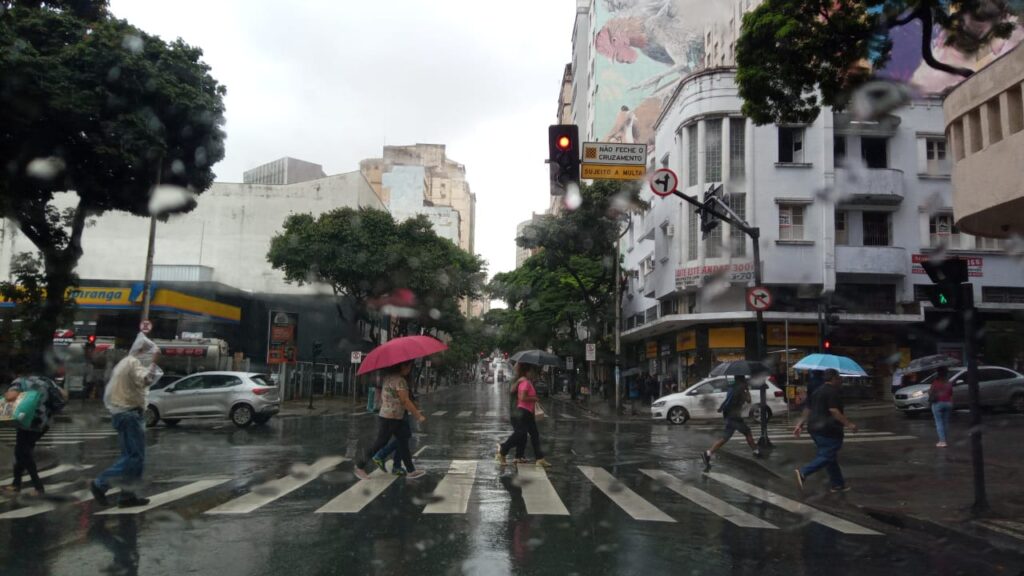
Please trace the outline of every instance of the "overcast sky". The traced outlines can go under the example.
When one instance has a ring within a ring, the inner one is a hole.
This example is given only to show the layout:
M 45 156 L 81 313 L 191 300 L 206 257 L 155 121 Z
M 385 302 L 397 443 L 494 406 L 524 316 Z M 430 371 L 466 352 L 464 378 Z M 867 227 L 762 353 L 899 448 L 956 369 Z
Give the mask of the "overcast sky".
M 243 170 L 286 155 L 322 164 L 328 175 L 358 170 L 359 159 L 381 156 L 383 144 L 445 143 L 449 157 L 466 165 L 468 180 L 477 197 L 476 249 L 488 262 L 490 274 L 515 268 L 515 225 L 548 206 L 546 130 L 555 120 L 558 93 L 564 65 L 570 61 L 575 8 L 574 0 L 525 0 L 504 3 L 476 0 L 391 0 L 376 2 L 357 0 L 297 0 L 290 2 L 235 0 L 156 2 L 149 0 L 111 0 L 113 14 L 168 41 L 177 37 L 202 48 L 215 78 L 227 87 L 227 154 L 215 168 L 218 181 L 241 182 Z

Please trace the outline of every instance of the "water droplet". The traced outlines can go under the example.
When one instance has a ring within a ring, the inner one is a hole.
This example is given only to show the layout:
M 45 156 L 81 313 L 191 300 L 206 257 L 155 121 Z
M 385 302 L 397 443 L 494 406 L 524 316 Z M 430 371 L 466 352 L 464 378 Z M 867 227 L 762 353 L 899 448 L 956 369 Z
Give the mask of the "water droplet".
M 132 53 L 137 54 L 141 53 L 144 47 L 144 40 L 138 35 L 129 34 L 124 37 L 122 43 L 122 47 Z
M 438 309 L 434 308 L 430 310 L 429 314 L 430 318 L 436 321 L 436 320 L 440 320 L 442 316 L 442 314 Z
M 121 68 L 118 66 L 112 66 L 108 72 L 107 81 L 112 83 L 118 81 L 120 77 L 121 73 Z
M 171 170 L 174 175 L 181 176 L 185 175 L 185 164 L 179 159 L 175 159 L 172 163 Z
M 564 200 L 564 205 L 566 209 L 573 211 L 577 209 L 582 205 L 583 199 L 578 186 L 570 182 Z
M 41 180 L 53 180 L 65 169 L 65 162 L 60 158 L 52 156 L 45 158 L 36 158 L 29 162 L 26 168 L 26 174 L 33 178 Z
M 195 196 L 192 192 L 180 186 L 164 184 L 154 187 L 150 197 L 148 208 L 150 215 L 159 216 L 181 211 L 186 210 L 194 205 L 196 201 Z

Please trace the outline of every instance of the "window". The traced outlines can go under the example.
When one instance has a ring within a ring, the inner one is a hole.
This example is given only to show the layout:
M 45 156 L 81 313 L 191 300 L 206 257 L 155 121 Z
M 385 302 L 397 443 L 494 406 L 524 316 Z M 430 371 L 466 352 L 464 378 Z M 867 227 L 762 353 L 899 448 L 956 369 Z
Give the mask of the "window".
M 234 376 L 228 375 L 208 375 L 203 377 L 202 389 L 217 389 L 231 387 L 242 383 L 240 379 Z
M 803 143 L 805 129 L 802 127 L 778 127 L 779 163 L 804 163 L 804 158 Z
M 862 157 L 867 167 L 871 169 L 882 169 L 888 167 L 887 139 L 878 137 L 861 137 L 861 149 Z
M 1024 130 L 1024 99 L 1022 99 L 1022 92 L 1020 86 L 1015 86 L 1007 90 L 1006 94 L 1007 98 L 1007 106 L 1008 128 L 1011 135 Z
M 694 186 L 698 184 L 698 139 L 697 124 L 687 126 L 688 182 L 688 186 Z
M 942 246 L 953 249 L 957 249 L 962 248 L 962 237 L 959 230 L 955 225 L 951 214 L 941 214 L 930 218 L 929 225 L 929 247 L 936 248 Z
M 986 287 L 982 286 L 982 301 L 987 303 L 1010 304 L 1024 304 L 1024 288 L 1020 287 Z
M 720 182 L 722 179 L 722 119 L 710 119 L 705 122 L 705 182 Z
M 848 236 L 847 217 L 847 211 L 835 211 L 835 245 L 848 245 L 849 240 Z
M 842 166 L 845 161 L 847 152 L 846 140 L 846 136 L 834 136 L 834 163 L 837 168 Z
M 194 376 L 177 382 L 173 387 L 174 391 L 196 390 L 201 388 L 203 384 L 203 376 Z
M 1002 131 L 999 96 L 989 100 L 985 105 L 987 121 L 988 121 L 988 145 L 995 144 L 1003 139 Z
M 890 215 L 888 212 L 864 212 L 862 216 L 863 220 L 863 237 L 865 246 L 888 246 L 891 244 Z
M 698 257 L 698 240 L 699 218 L 698 213 L 695 207 L 691 207 L 689 214 L 688 227 L 688 260 L 696 260 Z
M 804 240 L 804 205 L 795 205 L 779 204 L 779 240 Z
M 1014 373 L 1008 370 L 1000 368 L 980 368 L 978 372 L 979 382 L 987 382 L 1012 379 L 1016 377 Z
M 836 300 L 844 302 L 844 307 L 848 313 L 858 314 L 863 313 L 891 313 L 895 311 L 897 306 L 896 291 L 896 286 L 892 284 L 860 284 L 837 278 L 835 296 Z
M 646 323 L 651 323 L 658 319 L 658 305 L 649 307 L 646 311 L 645 316 Z
M 678 314 L 679 310 L 679 302 L 676 298 L 672 298 L 667 300 L 661 301 L 660 305 L 661 309 L 660 314 L 662 317 L 670 315 Z
M 948 161 L 946 140 L 942 138 L 924 138 L 925 152 L 925 164 L 923 173 L 936 176 L 943 175 L 948 176 L 950 173 L 950 166 Z
M 979 250 L 989 250 L 996 251 L 1005 249 L 1005 239 L 982 237 L 978 236 L 976 239 L 976 248 Z
M 738 227 L 734 226 L 730 226 L 731 230 L 731 244 L 730 253 L 734 256 L 746 256 L 746 234 Z M 741 220 L 746 220 L 745 207 L 746 209 L 746 195 L 734 193 L 727 197 L 727 202 L 729 206 Z
M 980 108 L 976 108 L 967 114 L 966 123 L 967 121 L 967 129 L 969 137 L 968 148 L 971 154 L 978 152 L 983 148 L 983 143 L 981 123 L 981 113 Z
M 745 178 L 745 132 L 746 120 L 743 118 L 730 118 L 730 179 L 734 181 L 743 181 Z
M 722 243 L 723 235 L 722 230 L 723 226 L 720 222 L 708 235 L 705 244 L 705 258 L 718 258 L 722 256 Z
M 957 119 L 951 126 L 948 136 L 951 137 L 953 143 L 955 158 L 958 161 L 962 160 L 965 156 L 965 147 L 964 138 L 963 119 Z

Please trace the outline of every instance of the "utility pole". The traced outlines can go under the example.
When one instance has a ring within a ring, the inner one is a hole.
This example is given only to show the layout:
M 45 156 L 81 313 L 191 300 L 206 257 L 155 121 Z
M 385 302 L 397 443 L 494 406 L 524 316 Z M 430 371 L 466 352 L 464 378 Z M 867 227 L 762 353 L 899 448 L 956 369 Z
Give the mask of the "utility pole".
M 147 257 L 144 277 L 143 294 L 143 303 L 141 319 L 142 323 L 148 322 L 151 303 L 151 291 L 152 277 L 155 243 L 155 236 L 157 220 L 155 214 L 151 214 L 148 240 Z M 156 186 L 160 186 L 162 182 L 162 166 L 163 158 L 161 155 L 157 168 L 157 179 Z
M 627 225 L 624 231 L 617 236 L 615 247 L 614 286 L 615 310 L 614 341 L 615 350 L 614 367 L 615 393 L 615 409 L 617 414 L 621 407 L 621 293 L 621 267 L 620 263 L 621 255 L 621 238 L 632 228 L 632 217 L 630 217 Z

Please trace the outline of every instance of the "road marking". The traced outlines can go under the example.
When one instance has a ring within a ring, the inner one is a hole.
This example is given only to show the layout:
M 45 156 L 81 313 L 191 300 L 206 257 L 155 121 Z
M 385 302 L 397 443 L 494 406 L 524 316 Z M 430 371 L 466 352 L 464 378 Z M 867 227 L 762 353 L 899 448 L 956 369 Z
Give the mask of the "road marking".
M 417 451 L 412 455 L 415 457 L 417 457 L 429 447 L 429 445 L 424 445 Z
M 44 437 L 111 437 L 117 436 L 117 432 L 55 432 L 51 430 Z M 0 431 L 0 438 L 4 438 L 8 437 L 15 438 L 17 434 L 15 431 L 5 431 Z
M 535 515 L 548 515 L 569 516 L 568 511 L 554 489 L 543 468 L 533 465 L 518 465 L 518 477 L 520 481 L 521 491 L 528 514 Z
M 462 411 L 456 416 L 459 418 L 464 418 L 470 416 L 472 413 L 472 411 Z
M 430 415 L 433 416 L 442 416 L 446 414 L 448 412 L 443 410 L 441 411 L 437 411 Z
M 675 523 L 676 521 L 620 482 L 603 468 L 586 466 L 578 466 L 581 472 L 599 489 L 622 509 L 633 518 L 637 520 Z
M 324 473 L 332 469 L 348 459 L 340 456 L 321 457 L 311 465 L 298 476 L 291 474 L 262 484 L 248 493 L 205 512 L 205 514 L 244 514 L 249 513 L 292 492 L 314 480 Z
M 18 519 L 30 517 L 46 513 L 55 510 L 59 506 L 59 502 L 48 501 L 37 505 L 29 506 L 9 511 L 0 515 L 0 520 Z M 69 501 L 73 500 L 78 503 L 86 502 L 93 499 L 93 495 L 89 489 L 84 489 L 75 492 L 69 495 Z M 106 493 L 107 496 L 112 496 L 117 494 L 120 490 L 119 488 L 113 488 Z M 51 491 L 56 490 L 57 484 L 46 487 Z
M 151 496 L 149 504 L 145 506 L 126 508 L 116 508 L 100 512 L 96 515 L 137 515 L 155 508 L 175 501 L 228 482 L 230 478 L 217 478 L 197 481 L 184 486 Z
M 362 411 L 354 412 L 349 414 L 349 416 L 359 416 L 364 415 L 370 413 L 364 410 Z
M 734 489 L 747 494 L 755 498 L 793 513 L 846 534 L 873 535 L 881 536 L 883 534 L 848 521 L 831 515 L 796 501 L 783 497 L 725 474 L 708 472 L 707 476 Z
M 477 461 L 453 460 L 446 475 L 442 479 L 433 492 L 434 501 L 427 505 L 423 510 L 423 514 L 462 514 L 466 513 L 476 475 Z
M 986 520 L 977 520 L 973 522 L 985 528 L 1019 540 L 1024 540 L 1024 525 L 1015 522 L 993 519 Z
M 708 511 L 713 513 L 737 526 L 750 528 L 777 529 L 776 526 L 741 510 L 693 486 L 688 484 L 664 471 L 641 469 L 642 473 L 655 480 L 660 482 L 666 487 Z
M 916 436 L 894 435 L 889 436 L 861 437 L 858 436 L 854 437 L 847 437 L 843 440 L 844 444 L 853 443 L 863 443 L 868 442 L 914 440 L 918 438 Z M 813 444 L 813 439 L 798 439 L 790 437 L 786 439 L 772 440 L 776 444 Z
M 93 467 L 90 465 L 76 465 L 62 464 L 50 469 L 38 473 L 39 478 L 46 478 L 68 471 L 82 471 Z M 13 482 L 13 478 L 7 478 L 0 481 L 0 485 L 8 485 Z
M 492 410 L 485 413 L 485 416 L 488 417 L 495 417 L 498 415 L 497 411 Z
M 577 417 L 567 414 L 561 414 L 560 417 L 564 419 L 573 420 L 577 419 L 575 418 Z
M 851 441 L 859 438 L 878 437 L 880 438 L 885 437 L 890 438 L 897 437 L 894 433 L 888 432 L 859 432 L 854 436 L 846 436 L 844 441 Z M 768 437 L 773 440 L 796 440 L 803 441 L 807 440 L 814 441 L 810 438 L 805 436 L 797 440 L 791 432 L 788 434 L 773 434 L 769 433 Z M 742 436 L 733 436 L 732 441 L 739 440 L 746 441 Z M 754 429 L 751 431 L 755 437 L 760 435 L 758 430 Z
M 375 470 L 368 479 L 361 480 L 317 510 L 316 513 L 358 513 L 368 504 L 387 489 L 398 477 L 379 470 Z
M 51 441 L 40 441 L 34 446 L 41 447 L 49 447 L 65 445 L 75 445 L 82 444 L 85 440 L 53 440 Z M 2 441 L 0 444 L 7 446 L 15 445 L 15 441 Z

